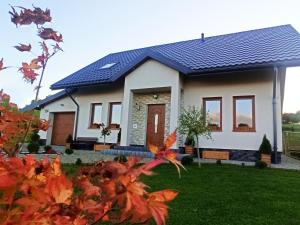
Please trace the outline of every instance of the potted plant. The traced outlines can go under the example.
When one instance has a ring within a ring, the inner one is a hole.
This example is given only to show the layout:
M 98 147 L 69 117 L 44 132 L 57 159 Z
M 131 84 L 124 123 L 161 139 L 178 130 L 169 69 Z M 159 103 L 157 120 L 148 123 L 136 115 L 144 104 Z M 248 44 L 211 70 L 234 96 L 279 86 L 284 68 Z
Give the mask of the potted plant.
M 102 135 L 104 142 L 103 140 L 103 144 L 97 143 L 94 145 L 94 150 L 101 150 L 110 149 L 110 145 L 107 145 L 106 142 L 106 137 L 110 135 L 111 134 L 111 130 L 110 127 L 104 125 L 106 124 L 102 123 L 97 125 L 98 128 L 101 129 L 101 137 Z
M 204 114 L 202 109 L 196 109 L 196 107 L 190 107 L 188 110 L 184 109 L 183 110 L 179 117 L 179 132 L 190 137 L 193 137 L 194 140 L 196 140 L 196 145 L 198 161 L 198 166 L 200 167 L 201 166 L 200 161 L 199 140 L 199 136 L 203 136 L 207 138 L 211 138 L 210 128 L 207 126 L 208 122 L 206 119 L 206 115 Z
M 66 139 L 65 149 L 66 147 L 66 149 L 70 149 L 71 147 L 72 141 L 73 143 L 73 138 L 71 134 L 69 134 Z
M 193 136 L 191 135 L 187 135 L 185 142 L 185 153 L 188 154 L 192 155 L 194 152 L 195 141 Z
M 270 165 L 271 163 L 271 159 L 272 147 L 269 140 L 267 138 L 265 134 L 262 141 L 262 142 L 259 148 L 260 158 L 261 156 L 261 161 L 265 162 L 266 163 L 268 164 L 266 165 Z

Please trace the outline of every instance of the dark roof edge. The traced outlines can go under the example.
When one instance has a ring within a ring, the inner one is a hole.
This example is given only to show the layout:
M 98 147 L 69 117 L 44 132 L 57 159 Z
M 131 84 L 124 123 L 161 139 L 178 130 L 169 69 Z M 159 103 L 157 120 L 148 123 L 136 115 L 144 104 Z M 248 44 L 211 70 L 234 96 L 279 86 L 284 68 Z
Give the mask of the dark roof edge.
M 32 104 L 27 105 L 20 110 L 22 112 L 26 112 L 35 109 L 39 109 L 46 105 L 58 100 L 67 96 L 67 94 L 65 90 L 63 90 L 61 91 L 56 93 L 43 99 L 36 102 L 30 103 Z M 68 91 L 71 93 L 72 93 L 75 91 L 73 90 Z
M 50 86 L 50 89 L 55 90 L 73 87 L 79 87 L 92 85 L 101 84 L 113 83 L 118 80 L 119 80 L 137 68 L 145 62 L 150 59 L 152 59 L 159 62 L 164 65 L 177 71 L 184 74 L 191 72 L 192 71 L 188 68 L 176 62 L 165 57 L 159 53 L 149 50 L 144 54 L 143 54 L 131 63 L 127 65 L 127 66 L 112 77 L 112 79 L 107 82 L 91 82 L 81 83 L 80 85 L 76 85 L 76 83 L 69 85 L 56 85 L 54 84 Z
M 231 72 L 241 70 L 250 70 L 257 69 L 270 68 L 275 66 L 280 67 L 293 67 L 300 66 L 300 60 L 298 59 L 294 60 L 286 60 L 271 62 L 258 63 L 248 64 L 244 64 L 232 66 L 224 67 L 218 67 L 206 69 L 194 70 L 191 72 L 186 75 L 189 75 L 191 76 L 204 75 L 202 74 L 207 75 L 213 73 Z

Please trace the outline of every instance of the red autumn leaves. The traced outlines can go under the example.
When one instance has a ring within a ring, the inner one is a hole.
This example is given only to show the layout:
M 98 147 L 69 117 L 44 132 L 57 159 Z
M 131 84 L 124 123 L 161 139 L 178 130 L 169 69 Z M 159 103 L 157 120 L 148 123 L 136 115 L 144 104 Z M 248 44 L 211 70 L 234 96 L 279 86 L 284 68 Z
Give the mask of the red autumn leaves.
M 116 223 L 120 223 L 127 222 L 135 224 L 140 223 L 146 223 L 153 218 L 158 225 L 164 225 L 168 212 L 167 202 L 171 201 L 177 196 L 177 192 L 169 189 L 155 192 L 148 192 L 148 187 L 140 179 L 141 174 L 152 175 L 152 169 L 156 166 L 164 162 L 162 159 L 156 159 L 145 164 L 138 164 L 140 159 L 134 158 L 129 158 L 127 163 L 122 163 L 111 161 L 101 161 L 92 166 L 82 167 L 78 172 L 76 176 L 71 180 L 64 175 L 60 167 L 61 164 L 59 158 L 49 162 L 47 158 L 41 161 L 35 160 L 32 156 L 27 156 L 23 159 L 17 158 L 0 158 L 0 225 L 17 224 L 31 225 L 33 220 L 37 224 L 46 224 L 85 225 L 103 221 L 110 221 Z M 176 137 L 173 132 L 171 140 Z
M 18 148 L 18 144 L 22 142 L 25 134 L 27 130 L 31 132 L 31 131 L 36 130 L 47 130 L 49 126 L 48 122 L 44 120 L 39 120 L 39 118 L 34 116 L 30 113 L 23 113 L 19 111 L 17 105 L 10 102 L 10 96 L 0 91 L 0 150 L 2 150 L 9 156 L 13 156 L 17 154 Z
M 51 22 L 52 19 L 50 15 L 50 11 L 49 9 L 43 10 L 42 9 L 37 7 L 33 7 L 33 9 L 29 9 L 22 7 L 11 7 L 12 9 L 13 10 L 9 12 L 11 16 L 11 20 L 16 26 L 21 25 L 29 25 L 33 23 L 37 25 L 37 26 L 45 24 L 47 22 Z M 17 12 L 15 8 L 19 8 L 21 9 L 20 12 Z
M 9 12 L 11 16 L 11 21 L 17 26 L 21 26 L 34 24 L 37 26 L 38 36 L 42 39 L 41 44 L 41 54 L 37 56 L 38 57 L 30 62 L 23 62 L 21 67 L 19 67 L 19 70 L 23 75 L 24 80 L 33 83 L 42 72 L 38 72 L 42 67 L 43 71 L 46 64 L 48 60 L 59 51 L 63 51 L 58 43 L 63 42 L 63 38 L 61 34 L 51 28 L 46 28 L 42 26 L 46 23 L 51 22 L 50 10 L 48 9 L 43 10 L 37 7 L 33 7 L 33 9 L 28 9 L 21 7 L 15 7 L 11 6 L 12 10 Z M 31 44 L 21 44 L 14 46 L 18 51 L 23 52 L 32 52 L 32 48 Z M 54 44 L 52 46 L 52 51 L 53 52 L 49 53 L 49 49 L 45 41 L 54 41 Z M 3 59 L 1 59 L 0 64 L 0 71 L 9 67 L 4 67 Z

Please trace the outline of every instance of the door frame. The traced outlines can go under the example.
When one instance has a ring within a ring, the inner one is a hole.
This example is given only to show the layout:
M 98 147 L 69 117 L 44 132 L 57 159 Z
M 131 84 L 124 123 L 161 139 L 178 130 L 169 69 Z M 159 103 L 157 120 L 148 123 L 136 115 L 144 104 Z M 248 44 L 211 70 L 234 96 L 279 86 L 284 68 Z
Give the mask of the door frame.
M 148 120 L 149 106 L 164 106 L 165 115 L 164 116 L 165 127 L 166 125 L 166 103 L 159 103 L 155 104 L 156 103 L 152 104 L 147 104 L 146 119 L 145 124 L 146 122 L 145 131 L 145 139 L 144 139 L 145 141 L 144 146 L 147 147 L 148 137 Z M 165 129 L 164 127 L 163 134 L 163 140 L 165 137 Z

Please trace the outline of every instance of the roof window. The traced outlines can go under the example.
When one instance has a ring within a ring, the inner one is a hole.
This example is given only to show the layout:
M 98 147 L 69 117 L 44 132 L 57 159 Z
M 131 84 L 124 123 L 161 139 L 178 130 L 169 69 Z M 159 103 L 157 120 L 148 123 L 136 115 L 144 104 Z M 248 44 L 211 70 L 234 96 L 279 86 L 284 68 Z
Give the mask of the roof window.
M 108 69 L 112 67 L 118 63 L 108 63 L 106 64 L 99 69 Z

